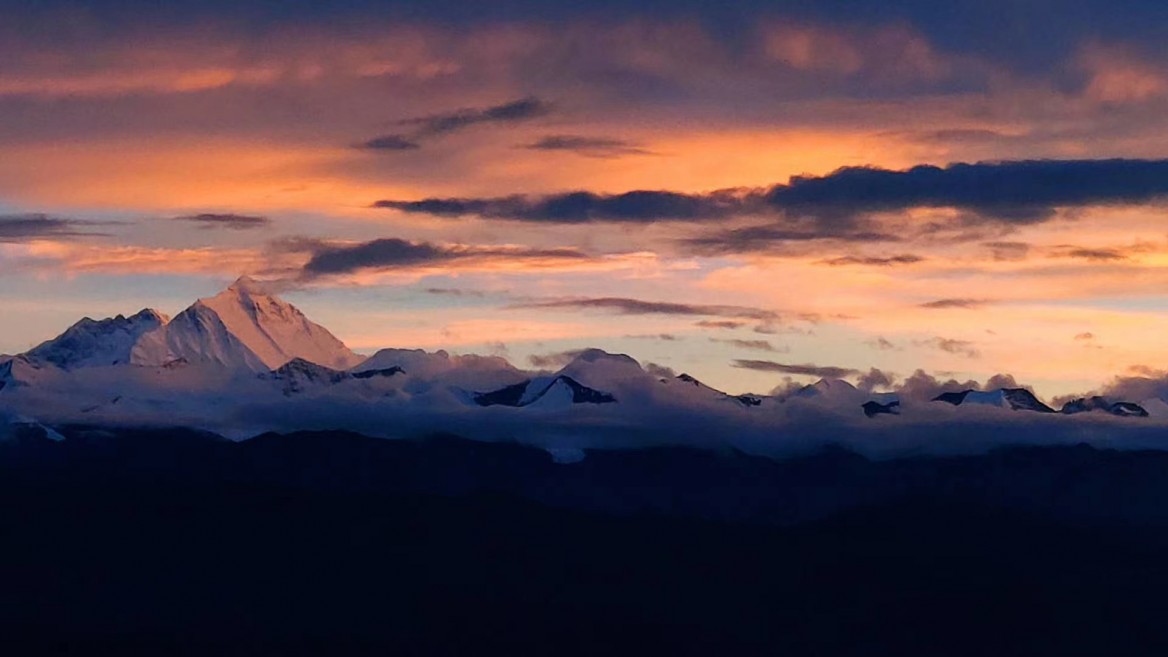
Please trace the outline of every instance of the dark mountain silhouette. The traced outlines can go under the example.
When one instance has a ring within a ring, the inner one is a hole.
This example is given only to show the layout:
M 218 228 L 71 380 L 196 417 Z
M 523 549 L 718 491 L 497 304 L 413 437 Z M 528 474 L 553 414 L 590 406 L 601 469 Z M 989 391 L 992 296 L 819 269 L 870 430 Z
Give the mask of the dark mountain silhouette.
M 882 403 L 875 401 L 869 401 L 862 404 L 862 408 L 866 416 L 870 418 L 882 414 L 899 414 L 900 401 L 893 401 L 886 403 Z
M 529 380 L 486 393 L 476 393 L 473 398 L 479 406 L 489 406 L 498 405 L 520 407 L 536 404 L 558 389 L 566 389 L 569 394 L 569 404 L 598 404 L 613 403 L 617 401 L 612 394 L 590 388 L 565 375 L 560 375 L 548 380 Z
M 1041 402 L 1031 391 L 1023 388 L 1001 388 L 995 390 L 985 391 L 967 390 L 959 392 L 946 392 L 935 397 L 933 401 L 946 402 L 958 406 L 972 403 L 1004 407 L 1013 410 L 1021 410 L 1048 413 L 1055 413 L 1054 409 Z
M 1081 398 L 1069 401 L 1064 404 L 1060 412 L 1064 414 L 1075 414 L 1094 411 L 1100 411 L 1119 416 L 1130 417 L 1148 417 L 1148 411 L 1136 403 L 1121 401 L 1112 402 L 1101 396 L 1094 396 L 1087 398 Z
M 814 655 L 1162 654 L 1168 641 L 1158 610 L 1168 578 L 1168 454 L 1105 451 L 1086 447 L 1008 449 L 980 456 L 873 461 L 836 448 L 782 462 L 736 453 L 669 448 L 588 454 L 582 462 L 563 466 L 536 448 L 439 437 L 422 441 L 389 441 L 342 433 L 267 434 L 239 444 L 192 430 L 116 430 L 67 426 L 63 443 L 46 440 L 42 429 L 30 425 L 0 447 L 0 527 L 0 645 L 8 654 L 231 655 L 485 654 Z

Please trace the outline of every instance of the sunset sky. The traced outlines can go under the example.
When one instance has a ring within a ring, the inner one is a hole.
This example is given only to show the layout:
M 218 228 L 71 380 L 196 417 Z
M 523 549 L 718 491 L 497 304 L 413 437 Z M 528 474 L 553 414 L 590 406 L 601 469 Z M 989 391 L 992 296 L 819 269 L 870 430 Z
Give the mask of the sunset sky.
M 1047 397 L 1095 389 L 1117 376 L 1161 372 L 1168 360 L 1168 50 L 1168 2 L 1116 0 L 856 3 L 843 0 L 716 3 L 610 0 L 579 3 L 348 0 L 329 4 L 248 0 L 190 3 L 162 10 L 154 2 L 0 2 L 0 353 L 22 352 L 87 315 L 96 318 L 153 307 L 172 315 L 244 274 L 271 281 L 284 296 L 359 352 L 405 346 L 503 355 L 524 368 L 546 365 L 556 353 L 592 345 L 688 373 L 730 392 L 766 392 L 792 379 L 925 372 L 964 381 L 1007 372 Z

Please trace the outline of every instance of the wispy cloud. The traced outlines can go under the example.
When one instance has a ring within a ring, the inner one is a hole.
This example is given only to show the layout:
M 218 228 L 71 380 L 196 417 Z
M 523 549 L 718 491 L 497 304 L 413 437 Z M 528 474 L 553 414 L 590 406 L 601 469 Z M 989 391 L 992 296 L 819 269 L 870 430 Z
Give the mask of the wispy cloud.
M 231 214 L 222 214 L 205 213 L 201 214 L 178 216 L 175 220 L 195 224 L 207 229 L 222 228 L 233 230 L 245 230 L 263 228 L 271 224 L 270 218 L 262 216 Z
M 303 274 L 309 277 L 352 273 L 363 270 L 382 270 L 407 269 L 421 266 L 450 264 L 458 261 L 485 260 L 508 261 L 544 261 L 583 260 L 589 258 L 586 254 L 571 248 L 542 249 L 516 246 L 494 246 L 451 244 L 436 244 L 425 242 L 416 242 L 395 238 L 384 238 L 356 244 L 308 243 L 298 247 L 311 251 L 311 256 L 303 268 Z
M 919 307 L 929 309 L 976 309 L 994 302 L 993 300 L 981 298 L 944 298 L 920 304 Z
M 523 147 L 532 150 L 571 152 L 582 156 L 604 158 L 631 155 L 649 155 L 653 153 L 635 143 L 620 139 L 571 135 L 550 135 L 528 144 Z
M 858 265 L 884 267 L 900 265 L 914 264 L 925 261 L 924 257 L 911 254 L 904 254 L 886 257 L 873 257 L 845 256 L 827 259 L 820 262 L 832 266 Z
M 417 129 L 413 133 L 415 137 L 424 137 L 450 133 L 480 124 L 503 124 L 521 122 L 545 116 L 552 111 L 552 104 L 537 97 L 527 97 L 488 107 L 466 108 L 448 112 L 400 120 L 396 124 L 404 126 L 413 126 Z
M 711 342 L 721 343 L 747 350 L 761 351 L 777 353 L 786 353 L 790 349 L 786 347 L 777 347 L 767 340 L 735 339 L 710 338 Z
M 694 324 L 700 328 L 712 329 L 731 330 L 740 328 L 746 325 L 746 322 L 735 320 L 700 320 Z
M 0 242 L 24 242 L 45 239 L 65 239 L 100 236 L 104 234 L 90 230 L 96 226 L 107 225 L 114 222 L 96 222 L 65 218 L 54 217 L 43 214 L 22 214 L 18 215 L 0 215 Z
M 485 291 L 479 290 L 474 290 L 455 288 L 443 288 L 432 287 L 424 289 L 427 294 L 441 296 L 483 298 L 488 294 Z
M 1093 248 L 1064 246 L 1056 249 L 1053 255 L 1056 257 L 1061 257 L 1084 260 L 1095 262 L 1111 262 L 1129 259 L 1128 255 L 1119 249 L 1109 248 Z
M 886 338 L 878 336 L 875 339 L 866 341 L 865 344 L 875 349 L 883 351 L 893 350 L 897 348 L 895 344 Z
M 772 322 L 781 320 L 780 314 L 774 311 L 760 308 L 726 305 L 713 305 L 650 301 L 629 298 L 611 297 L 592 298 L 582 297 L 537 300 L 515 304 L 511 308 L 586 310 L 594 309 L 628 315 L 718 316 Z
M 1025 259 L 1031 250 L 1031 245 L 1025 242 L 1007 241 L 993 241 L 983 243 L 982 246 L 986 247 L 990 251 L 992 258 L 996 261 L 1016 261 Z
M 787 364 L 764 360 L 757 360 L 739 359 L 732 362 L 733 367 L 758 371 L 836 379 L 861 375 L 858 369 L 832 366 L 822 366 L 811 364 Z
M 565 351 L 544 354 L 533 354 L 528 357 L 528 362 L 534 367 L 545 370 L 558 369 L 564 367 L 580 355 L 585 350 L 569 350 Z
M 377 151 L 407 151 L 420 149 L 421 145 L 416 141 L 403 135 L 395 134 L 388 134 L 369 139 L 358 145 L 358 148 Z
M 915 345 L 934 348 L 951 354 L 960 355 L 970 358 L 976 358 L 980 356 L 980 353 L 973 342 L 964 340 L 935 337 L 930 339 L 913 341 Z
M 452 111 L 398 120 L 394 124 L 404 129 L 403 133 L 396 132 L 377 136 L 356 144 L 356 148 L 370 151 L 393 152 L 404 152 L 420 150 L 427 139 L 461 131 L 477 125 L 502 125 L 519 123 L 545 116 L 553 111 L 553 106 L 544 100 L 531 96 L 488 107 L 464 108 Z

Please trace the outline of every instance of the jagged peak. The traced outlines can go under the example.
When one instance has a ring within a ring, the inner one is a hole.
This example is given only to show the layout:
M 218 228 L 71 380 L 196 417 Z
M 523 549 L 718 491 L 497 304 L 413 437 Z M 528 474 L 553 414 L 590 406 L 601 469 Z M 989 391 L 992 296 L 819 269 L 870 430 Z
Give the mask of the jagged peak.
M 156 322 L 162 324 L 169 320 L 167 316 L 152 308 L 146 308 L 128 317 L 122 313 L 114 316 L 101 319 L 95 319 L 89 316 L 85 316 L 73 324 L 68 330 L 117 325 L 127 323 L 138 323 L 144 321 Z
M 155 320 L 163 324 L 169 322 L 169 317 L 165 314 L 153 308 L 144 308 L 135 314 L 127 318 L 132 321 Z

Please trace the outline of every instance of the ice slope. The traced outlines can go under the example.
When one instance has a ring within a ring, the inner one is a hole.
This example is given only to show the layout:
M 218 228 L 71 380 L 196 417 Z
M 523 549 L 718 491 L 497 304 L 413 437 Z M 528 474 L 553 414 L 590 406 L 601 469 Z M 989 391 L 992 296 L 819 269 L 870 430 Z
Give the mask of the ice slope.
M 261 284 L 244 277 L 216 296 L 199 300 L 160 329 L 144 335 L 132 351 L 132 363 L 155 367 L 180 358 L 192 363 L 212 363 L 233 368 L 243 368 L 258 372 L 267 372 L 276 369 L 297 358 L 337 370 L 346 370 L 360 363 L 362 358 L 351 351 L 325 328 L 312 322 L 294 306 L 264 291 Z
M 165 316 L 153 309 L 146 309 L 128 318 L 122 315 L 97 321 L 87 317 L 82 319 L 56 338 L 43 343 L 23 355 L 30 363 L 51 365 L 67 370 L 84 367 L 111 365 L 130 362 L 132 350 L 143 336 L 162 327 L 168 321 Z

